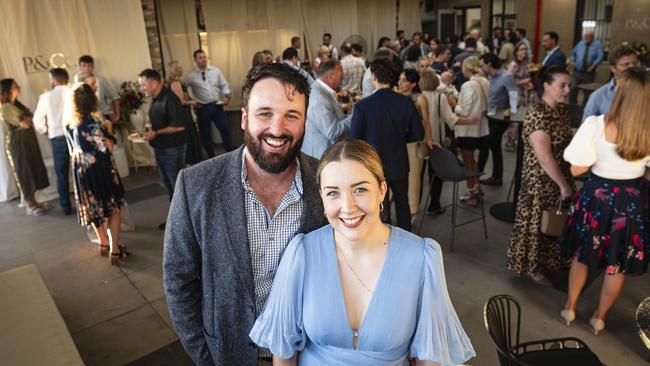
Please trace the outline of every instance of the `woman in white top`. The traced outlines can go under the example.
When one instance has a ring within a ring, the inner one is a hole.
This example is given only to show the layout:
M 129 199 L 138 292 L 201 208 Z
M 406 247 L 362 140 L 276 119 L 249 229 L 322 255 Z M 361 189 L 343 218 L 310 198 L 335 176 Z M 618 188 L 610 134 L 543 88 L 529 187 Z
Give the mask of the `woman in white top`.
M 489 135 L 488 120 L 485 114 L 487 109 L 488 81 L 486 78 L 480 75 L 479 59 L 473 55 L 465 59 L 462 64 L 462 73 L 469 80 L 462 84 L 457 105 L 454 106 L 452 98 L 452 107 L 455 107 L 455 113 L 460 117 L 481 116 L 478 123 L 462 124 L 457 122 L 454 128 L 458 148 L 460 149 L 462 159 L 465 166 L 469 171 L 478 172 L 479 168 L 474 156 L 474 151 L 480 148 L 486 135 Z M 481 191 L 478 178 L 471 178 L 467 180 L 468 192 L 460 198 L 461 202 L 469 204 L 476 204 Z
M 650 258 L 650 231 L 648 220 L 648 185 L 650 161 L 650 124 L 646 121 L 650 111 L 650 74 L 640 68 L 632 68 L 625 71 L 617 81 L 617 88 L 610 112 L 606 115 L 593 116 L 586 119 L 565 151 L 564 158 L 571 163 L 571 173 L 576 176 L 591 170 L 591 176 L 577 195 L 568 216 L 561 242 L 566 254 L 573 258 L 570 271 L 568 297 L 561 315 L 568 326 L 575 318 L 575 307 L 590 269 L 600 268 L 606 271 L 598 306 L 589 322 L 595 334 L 604 329 L 606 315 L 620 294 L 626 274 L 640 275 L 646 272 Z

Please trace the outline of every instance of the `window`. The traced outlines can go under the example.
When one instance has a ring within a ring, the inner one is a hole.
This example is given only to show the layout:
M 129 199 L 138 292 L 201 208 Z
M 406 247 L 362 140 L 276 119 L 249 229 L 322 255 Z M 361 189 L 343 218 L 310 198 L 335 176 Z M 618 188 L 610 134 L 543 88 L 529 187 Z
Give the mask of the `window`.
M 584 31 L 594 31 L 594 38 L 602 43 L 606 53 L 609 49 L 612 13 L 614 0 L 580 0 L 577 2 L 576 17 L 576 21 L 574 37 L 574 44 L 578 43 L 582 38 Z
M 508 28 L 515 28 L 516 24 L 516 0 L 492 0 L 491 11 L 491 18 L 490 34 L 495 27 Z

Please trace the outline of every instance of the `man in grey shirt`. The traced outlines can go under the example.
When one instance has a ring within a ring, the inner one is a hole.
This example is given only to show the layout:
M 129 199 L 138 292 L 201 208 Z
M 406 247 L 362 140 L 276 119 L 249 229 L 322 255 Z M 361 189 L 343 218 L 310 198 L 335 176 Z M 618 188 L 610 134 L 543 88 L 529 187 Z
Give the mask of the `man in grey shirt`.
M 79 67 L 79 73 L 75 75 L 74 82 L 81 82 L 78 78 L 80 74 L 92 75 L 95 77 L 97 84 L 97 89 L 96 93 L 99 105 L 98 104 L 99 111 L 104 117 L 112 122 L 117 122 L 120 118 L 120 98 L 108 81 L 103 77 L 97 75 L 94 71 L 94 60 L 92 56 L 88 55 L 83 55 L 78 59 Z
M 224 108 L 230 102 L 230 86 L 220 70 L 216 67 L 208 65 L 208 61 L 205 51 L 198 49 L 193 54 L 196 66 L 184 76 L 182 82 L 185 87 L 191 90 L 193 95 L 197 102 L 197 108 L 196 110 L 199 129 L 204 146 L 209 158 L 215 157 L 214 147 L 214 143 L 212 139 L 211 124 L 214 123 L 219 131 L 222 138 L 224 149 L 228 152 L 234 149 L 227 118 Z
M 346 117 L 338 104 L 336 96 L 336 92 L 340 87 L 342 79 L 342 67 L 339 61 L 331 59 L 319 65 L 318 78 L 312 86 L 307 114 L 307 119 L 305 127 L 305 135 L 302 147 L 302 152 L 319 160 L 324 151 L 338 140 L 347 135 L 350 127 L 351 115 Z

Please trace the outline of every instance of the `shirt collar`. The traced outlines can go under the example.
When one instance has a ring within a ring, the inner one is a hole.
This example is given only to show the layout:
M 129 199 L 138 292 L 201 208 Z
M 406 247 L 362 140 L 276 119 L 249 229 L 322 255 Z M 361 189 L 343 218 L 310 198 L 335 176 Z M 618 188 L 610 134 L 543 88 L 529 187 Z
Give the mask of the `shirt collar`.
M 303 195 L 303 187 L 301 173 L 301 167 L 300 160 L 296 157 L 296 171 L 294 175 L 293 181 L 289 191 L 294 192 L 301 196 Z M 245 191 L 251 193 L 255 194 L 252 188 L 249 184 L 247 180 L 247 173 L 246 160 L 247 148 L 245 147 L 242 151 L 242 158 L 241 177 L 242 185 Z
M 330 94 L 334 96 L 336 96 L 336 91 L 334 90 L 329 86 L 321 80 L 319 79 L 317 79 L 317 81 L 319 84 L 321 86 Z
M 551 55 L 552 54 L 558 49 L 559 49 L 559 46 L 557 46 L 554 48 L 549 51 L 548 51 L 547 55 Z
M 614 90 L 615 92 L 616 84 L 615 78 L 613 78 L 612 76 L 612 78 L 607 85 L 607 89 L 613 92 Z

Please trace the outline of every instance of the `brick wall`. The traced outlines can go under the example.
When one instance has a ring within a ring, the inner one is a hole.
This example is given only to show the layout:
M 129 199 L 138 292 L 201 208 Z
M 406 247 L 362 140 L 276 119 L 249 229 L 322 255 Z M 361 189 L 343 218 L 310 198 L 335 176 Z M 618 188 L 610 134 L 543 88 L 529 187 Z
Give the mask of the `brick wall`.
M 151 60 L 153 69 L 163 73 L 162 57 L 160 45 L 160 41 L 157 29 L 157 21 L 155 9 L 155 0 L 141 0 L 147 36 Z

